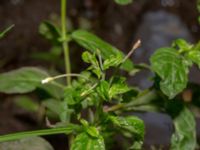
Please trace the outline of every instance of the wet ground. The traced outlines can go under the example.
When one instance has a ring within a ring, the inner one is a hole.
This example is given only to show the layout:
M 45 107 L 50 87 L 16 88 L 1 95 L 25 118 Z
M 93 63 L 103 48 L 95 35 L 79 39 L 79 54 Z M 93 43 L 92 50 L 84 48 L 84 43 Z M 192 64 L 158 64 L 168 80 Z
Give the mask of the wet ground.
M 196 10 L 195 0 L 141 0 L 136 0 L 133 4 L 126 6 L 119 6 L 110 0 L 69 0 L 68 11 L 68 16 L 71 22 L 72 28 L 76 29 L 77 27 L 85 28 L 90 30 L 117 47 L 127 53 L 130 49 L 135 40 L 139 37 L 145 41 L 142 48 L 138 53 L 139 56 L 135 55 L 132 59 L 136 62 L 143 61 L 147 62 L 149 55 L 153 52 L 154 48 L 158 48 L 160 46 L 167 46 L 176 37 L 183 37 L 193 42 L 200 40 L 200 27 L 198 26 L 197 19 L 198 14 Z M 31 58 L 30 55 L 33 52 L 44 51 L 48 51 L 51 45 L 38 34 L 38 25 L 45 19 L 58 20 L 59 10 L 59 1 L 57 0 L 6 0 L 0 0 L 0 30 L 11 24 L 15 24 L 15 28 L 4 39 L 0 41 L 0 72 L 6 71 L 15 68 L 32 65 L 42 67 L 48 67 L 49 64 Z M 0 123 L 0 132 L 1 134 L 10 132 L 33 129 L 37 126 L 41 126 L 37 122 L 33 114 L 29 114 L 30 118 L 18 109 L 13 106 L 11 98 L 6 95 L 0 95 L 2 103 L 0 105 L 1 110 L 0 117 L 5 121 Z M 78 50 L 72 43 L 71 56 L 74 67 L 73 71 L 76 72 L 80 70 L 84 67 L 79 58 L 73 56 L 81 52 L 79 48 Z M 198 78 L 200 74 L 193 68 L 193 75 L 191 78 L 193 82 L 200 82 Z M 60 150 L 65 146 L 58 147 L 53 137 L 49 137 L 49 140 L 54 143 L 55 147 Z M 151 138 L 151 133 L 145 136 L 150 140 L 146 142 L 147 145 L 152 144 Z M 130 84 L 136 84 L 135 82 L 138 78 L 134 79 L 130 78 Z M 152 40 L 155 35 L 163 41 Z M 154 120 L 159 120 L 159 115 L 154 115 Z M 167 119 L 163 121 L 161 120 L 157 124 L 161 123 L 166 124 Z M 136 83 L 143 86 L 143 78 L 139 77 L 142 83 Z M 174 19 L 171 24 L 166 22 L 171 19 Z M 159 128 L 153 125 L 153 127 L 156 131 Z M 168 126 L 161 129 L 163 131 L 171 125 Z M 147 82 L 145 80 L 144 86 L 145 88 Z M 153 48 L 150 46 L 154 41 Z M 154 143 L 159 145 L 158 140 Z M 55 138 L 64 139 L 59 136 Z M 151 26 L 147 24 L 151 22 Z M 149 122 L 149 127 L 152 125 Z

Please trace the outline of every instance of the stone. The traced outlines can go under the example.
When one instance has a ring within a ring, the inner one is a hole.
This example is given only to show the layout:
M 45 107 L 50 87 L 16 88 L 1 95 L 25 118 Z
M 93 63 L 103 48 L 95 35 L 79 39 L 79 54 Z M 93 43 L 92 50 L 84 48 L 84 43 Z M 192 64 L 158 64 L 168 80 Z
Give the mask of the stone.
M 166 11 L 160 10 L 159 11 L 149 12 L 145 14 L 141 23 L 136 33 L 135 38 L 137 39 L 141 39 L 142 43 L 142 46 L 138 49 L 135 52 L 132 59 L 136 63 L 148 63 L 149 65 L 149 61 L 150 57 L 156 49 L 163 47 L 171 46 L 172 42 L 178 38 L 182 38 L 190 42 L 194 41 L 190 33 L 185 24 L 181 21 L 179 17 Z M 140 86 L 143 89 L 150 87 L 152 84 L 151 80 L 150 82 L 148 78 L 153 76 L 152 73 L 148 72 L 144 72 L 140 73 L 135 77 L 133 82 L 132 81 L 130 82 L 135 84 L 136 80 L 136 84 Z

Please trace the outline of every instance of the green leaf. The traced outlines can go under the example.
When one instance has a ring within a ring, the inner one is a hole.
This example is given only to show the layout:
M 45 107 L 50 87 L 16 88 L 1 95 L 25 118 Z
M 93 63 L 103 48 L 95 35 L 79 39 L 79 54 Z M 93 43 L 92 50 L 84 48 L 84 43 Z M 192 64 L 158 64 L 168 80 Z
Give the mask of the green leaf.
M 183 59 L 174 48 L 162 48 L 160 49 L 159 49 L 152 55 L 150 60 L 151 62 L 151 66 L 153 71 L 158 74 L 161 79 L 160 83 L 160 87 L 163 93 L 165 94 L 171 99 L 173 98 L 185 88 L 186 88 L 188 79 L 187 74 L 188 76 L 188 66 Z
M 2 32 L 0 32 L 0 39 L 4 37 L 15 25 L 12 25 L 7 28 Z
M 3 150 L 37 150 L 35 149 L 40 150 L 53 150 L 53 148 L 45 139 L 38 137 L 30 137 L 32 138 L 27 138 L 15 141 L 0 143 L 0 149 Z
M 188 108 L 184 107 L 182 111 L 180 113 L 174 120 L 175 129 L 175 133 L 173 135 L 171 139 L 171 150 L 194 150 L 196 146 L 197 142 L 196 141 L 196 124 L 194 116 L 190 110 Z
M 111 67 L 115 67 L 119 66 L 122 62 L 123 58 L 122 55 L 115 55 L 117 56 L 111 55 L 110 58 L 106 59 L 103 64 L 103 69 L 106 70 L 110 68 Z
M 99 133 L 99 132 L 96 127 L 90 126 L 91 127 L 87 127 L 86 132 L 91 136 L 95 138 L 98 138 L 100 136 Z
M 62 89 L 56 85 L 52 82 L 52 83 L 45 84 L 41 84 L 41 81 L 47 77 L 49 77 L 48 73 L 38 68 L 32 67 L 24 67 L 19 69 L 18 69 L 8 72 L 0 74 L 0 92 L 6 93 L 9 94 L 26 93 L 34 91 L 36 88 L 40 88 L 44 90 L 50 94 L 52 96 L 56 98 L 60 98 L 62 95 Z
M 130 90 L 131 90 L 125 82 L 125 78 L 119 77 L 114 77 L 113 82 L 112 80 L 112 84 L 109 90 L 109 95 L 110 99 L 117 95 L 125 93 L 129 91 Z
M 83 88 L 79 87 L 67 87 L 65 90 L 64 94 L 64 98 L 67 104 L 70 105 L 74 105 L 80 102 L 81 99 L 82 101 L 81 93 L 84 91 Z
M 39 136 L 49 135 L 60 134 L 69 134 L 73 132 L 78 131 L 80 130 L 80 126 L 71 124 L 66 127 L 57 128 L 47 129 L 32 131 L 22 132 L 10 134 L 5 135 L 1 135 L 0 138 L 0 142 L 4 142 L 9 141 L 16 140 L 24 138 Z
M 125 5 L 129 4 L 133 2 L 133 0 L 115 0 L 115 2 L 121 5 Z
M 88 52 L 85 52 L 82 54 L 82 58 L 84 62 L 89 63 L 92 65 L 87 69 L 92 70 L 93 73 L 97 75 L 98 78 L 102 77 L 101 76 L 101 69 L 95 55 L 95 52 L 92 56 L 92 54 Z
M 59 38 L 61 37 L 60 34 L 59 30 L 52 24 L 50 22 L 46 21 L 44 21 L 44 22 L 40 24 L 39 29 L 39 33 L 45 37 L 45 38 L 49 40 L 56 45 L 59 44 L 60 44 Z
M 174 41 L 173 46 L 174 48 L 178 47 L 179 51 L 179 53 L 190 51 L 193 46 L 193 45 L 188 43 L 188 42 L 183 39 L 178 39 Z
M 61 121 L 64 122 L 70 122 L 70 118 L 72 113 L 74 110 L 69 108 L 67 103 L 68 102 L 65 101 L 61 102 L 61 106 L 60 110 L 61 108 L 61 113 L 59 115 Z
M 80 119 L 80 123 L 85 127 L 87 128 L 89 125 L 88 121 L 84 119 Z
M 79 44 L 88 50 L 98 53 L 97 52 L 99 49 L 101 53 L 103 58 L 105 59 L 109 59 L 111 55 L 112 56 L 116 56 L 121 55 L 123 58 L 124 56 L 124 54 L 119 50 L 101 39 L 93 34 L 83 30 L 77 30 L 73 32 L 71 36 L 72 36 L 72 40 L 73 39 Z M 128 59 L 122 66 L 123 69 L 127 71 L 131 71 L 134 67 L 132 62 Z
M 47 109 L 48 110 L 52 113 L 57 115 L 60 118 L 61 122 L 68 122 L 70 119 L 71 113 L 74 111 L 68 107 L 68 103 L 65 101 L 60 101 L 53 99 L 46 99 L 47 100 L 43 101 L 42 105 L 43 104 Z
M 89 63 L 97 67 L 99 65 L 97 60 L 95 54 L 92 55 L 92 54 L 86 51 L 87 52 L 83 52 L 82 57 L 83 61 L 87 63 Z
M 48 109 L 54 113 L 58 115 L 62 113 L 62 109 L 61 108 L 62 102 L 57 100 L 51 99 L 47 99 L 43 101 L 42 104 Z
M 125 84 L 113 84 L 110 89 L 109 92 L 109 97 L 111 98 L 117 95 L 125 93 L 129 91 L 131 89 Z
M 94 138 L 90 136 L 86 133 L 82 133 L 78 135 L 77 135 L 73 143 L 72 142 L 71 150 L 105 150 L 105 146 L 103 137 L 101 136 L 97 137 L 99 138 Z
M 45 61 L 59 65 L 62 61 L 61 59 L 60 61 L 60 57 L 62 53 L 62 47 L 60 46 L 54 46 L 49 50 L 51 51 L 43 52 L 35 52 L 31 54 L 31 58 L 39 60 Z
M 200 0 L 197 0 L 197 8 L 200 13 Z
M 188 52 L 187 56 L 192 62 L 196 64 L 199 68 L 200 70 L 200 50 L 198 51 L 192 51 Z
M 133 87 L 130 87 L 130 90 L 122 94 L 123 103 L 128 103 L 134 100 L 139 93 L 139 90 Z
M 137 117 L 133 116 L 123 117 L 109 116 L 109 121 L 110 119 L 112 123 L 117 126 L 134 134 L 135 137 L 138 141 L 142 141 L 144 137 L 144 129 L 145 131 L 144 122 L 142 120 Z
M 52 83 L 44 84 L 40 84 L 38 87 L 38 88 L 43 90 L 47 92 L 48 94 L 54 98 L 59 99 L 63 97 L 64 90 L 59 86 L 56 84 L 54 83 L 56 82 L 50 82 Z
M 16 93 L 25 93 L 30 92 L 34 90 L 39 86 L 41 85 L 41 80 L 49 76 L 48 75 L 46 72 L 45 72 L 37 68 L 31 67 L 26 67 L 19 69 L 15 70 L 5 73 L 0 74 L 0 92 L 9 93 L 7 94 Z
M 131 150 L 141 150 L 143 145 L 143 142 L 139 141 L 138 143 L 137 141 L 133 143 L 133 145 L 128 149 Z
M 25 110 L 33 112 L 37 112 L 40 106 L 39 105 L 39 104 L 29 97 L 27 96 L 19 96 L 14 99 L 15 100 L 15 104 L 19 107 L 23 108 Z
M 103 100 L 108 101 L 109 101 L 110 97 L 109 99 L 109 87 L 110 89 L 109 84 L 107 81 L 101 81 L 99 85 L 96 90 L 97 90 L 97 92 Z

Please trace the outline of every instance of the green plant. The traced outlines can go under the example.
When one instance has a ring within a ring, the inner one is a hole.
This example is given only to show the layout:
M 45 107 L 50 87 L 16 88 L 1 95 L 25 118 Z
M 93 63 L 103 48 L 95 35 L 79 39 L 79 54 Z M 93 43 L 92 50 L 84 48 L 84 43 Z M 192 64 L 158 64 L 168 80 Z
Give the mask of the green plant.
M 125 5 L 129 4 L 133 2 L 133 0 L 114 0 L 115 2 L 121 5 Z
M 4 37 L 8 31 L 9 32 L 14 26 L 15 25 L 12 25 L 10 26 L 0 33 L 0 39 Z
M 200 0 L 197 0 L 197 9 L 200 14 Z M 200 15 L 198 18 L 199 24 L 200 22 Z
M 71 150 L 102 150 L 112 148 L 117 133 L 123 135 L 123 142 L 125 142 L 123 149 L 142 149 L 144 135 L 145 129 L 143 121 L 137 117 L 132 115 L 126 115 L 126 112 L 139 111 L 150 111 L 163 112 L 168 114 L 174 119 L 175 131 L 171 139 L 171 149 L 176 150 L 193 150 L 197 146 L 195 127 L 196 127 L 194 116 L 188 107 L 190 104 L 184 102 L 185 98 L 180 95 L 187 87 L 188 83 L 188 75 L 190 67 L 194 64 L 200 67 L 200 43 L 194 44 L 187 43 L 185 40 L 179 39 L 174 42 L 171 47 L 159 48 L 150 58 L 151 65 L 143 64 L 133 64 L 129 58 L 140 45 L 140 39 L 135 43 L 131 51 L 126 55 L 116 48 L 99 38 L 93 34 L 83 30 L 76 30 L 72 32 L 67 32 L 66 23 L 66 0 L 61 0 L 61 30 L 48 22 L 43 23 L 45 37 L 57 45 L 63 47 L 65 59 L 66 73 L 61 75 L 50 76 L 47 72 L 38 68 L 31 67 L 27 67 L 4 73 L 0 75 L 0 91 L 9 94 L 24 94 L 39 89 L 45 91 L 48 96 L 41 101 L 43 107 L 47 108 L 46 114 L 48 129 L 4 135 L 0 136 L 0 142 L 2 142 L 35 136 L 58 134 L 63 133 L 69 135 L 69 144 Z M 126 82 L 126 78 L 120 74 L 120 69 L 131 74 L 142 70 L 147 69 L 156 75 L 153 79 L 154 85 L 148 89 L 142 91 L 135 87 L 129 86 Z M 83 71 L 79 74 L 71 73 L 69 55 L 69 50 L 68 43 L 73 40 L 88 51 L 83 52 L 82 57 L 83 61 L 89 65 L 87 69 Z M 21 105 L 34 105 L 28 109 L 35 111 L 37 109 L 37 105 L 30 103 L 26 98 Z M 55 124 L 51 124 L 49 120 L 52 116 L 59 121 Z M 127 4 L 132 1 L 116 1 L 121 4 Z M 107 74 L 109 69 L 114 70 L 112 75 Z M 67 84 L 63 84 L 62 78 L 66 78 Z

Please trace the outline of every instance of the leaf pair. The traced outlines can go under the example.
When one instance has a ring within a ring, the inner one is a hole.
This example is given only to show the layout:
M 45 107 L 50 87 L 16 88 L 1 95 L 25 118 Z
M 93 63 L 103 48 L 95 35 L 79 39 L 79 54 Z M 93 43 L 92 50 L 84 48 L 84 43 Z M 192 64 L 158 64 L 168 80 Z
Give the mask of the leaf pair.
M 99 51 L 97 51 L 97 56 L 96 55 L 95 53 L 92 54 L 86 51 L 86 52 L 83 53 L 82 56 L 83 61 L 87 63 L 90 63 L 91 65 L 88 69 L 92 71 L 93 73 L 97 75 L 97 76 L 99 79 L 102 75 L 103 77 L 103 72 L 111 67 L 116 67 L 121 66 L 119 65 L 123 62 L 123 58 L 122 55 L 118 54 L 109 56 L 108 59 L 107 57 L 103 63 L 102 60 L 101 55 Z M 97 60 L 96 56 L 97 57 L 99 58 Z
M 150 60 L 151 62 L 151 66 L 153 71 L 158 74 L 161 79 L 160 83 L 160 87 L 163 93 L 165 94 L 171 99 L 173 98 L 185 88 L 186 88 L 187 83 L 188 79 L 187 74 L 188 76 L 188 67 L 186 63 L 185 63 L 183 59 L 178 53 L 176 49 L 172 48 L 160 48 L 162 49 L 158 49 L 153 55 Z
M 116 96 L 127 92 L 131 90 L 125 82 L 124 78 L 116 77 L 115 78 L 113 77 L 112 83 L 110 83 L 106 81 L 105 80 L 100 82 L 99 86 L 97 87 L 97 91 L 100 96 L 103 100 L 108 101 L 115 97 Z
M 184 89 L 185 89 L 187 85 L 188 79 L 189 68 L 193 63 L 198 65 L 200 68 L 200 43 L 196 44 L 197 45 L 192 45 L 183 40 L 180 39 L 174 42 L 173 47 L 171 47 L 161 48 L 157 50 L 156 51 L 151 57 L 150 62 L 151 60 L 151 67 L 154 72 L 161 78 L 160 85 L 161 91 L 165 94 L 171 99 L 175 97 L 178 94 Z

